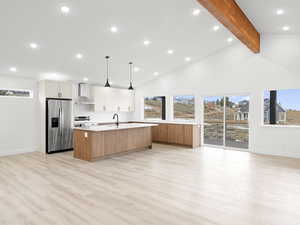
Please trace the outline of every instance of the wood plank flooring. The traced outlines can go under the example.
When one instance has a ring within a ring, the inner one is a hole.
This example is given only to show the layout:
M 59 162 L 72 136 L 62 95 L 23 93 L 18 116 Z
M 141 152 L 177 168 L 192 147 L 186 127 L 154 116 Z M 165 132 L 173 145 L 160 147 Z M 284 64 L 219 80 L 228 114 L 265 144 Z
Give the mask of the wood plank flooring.
M 41 153 L 32 153 L 0 158 L 0 225 L 155 225 L 286 225 L 300 225 L 300 160 L 285 158 L 257 155 L 241 152 L 210 149 L 203 150 L 199 149 L 195 150 L 155 144 L 152 150 L 138 152 L 91 163 L 72 158 L 72 152 L 49 155 L 45 155 Z

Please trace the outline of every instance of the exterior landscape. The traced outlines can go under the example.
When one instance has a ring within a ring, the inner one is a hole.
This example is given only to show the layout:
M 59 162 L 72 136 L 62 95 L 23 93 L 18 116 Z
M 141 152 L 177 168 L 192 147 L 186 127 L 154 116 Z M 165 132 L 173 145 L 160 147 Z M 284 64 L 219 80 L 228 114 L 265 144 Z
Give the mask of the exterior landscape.
M 234 97 L 226 97 L 225 128 L 225 147 L 244 148 L 248 148 L 248 138 L 249 128 L 248 124 L 249 112 L 249 98 L 246 96 L 238 96 Z M 205 99 L 204 106 L 204 144 L 218 145 L 223 146 L 224 144 L 224 97 L 210 97 Z
M 194 105 L 194 96 L 174 96 L 173 103 L 174 101 L 174 119 L 183 120 L 191 120 L 195 119 L 194 110 L 195 112 Z M 145 98 L 144 105 L 144 117 L 150 119 L 161 119 L 162 115 L 162 101 L 161 97 L 147 97 L 149 98 Z
M 162 101 L 160 97 L 148 97 L 144 99 L 144 118 L 151 119 L 161 119 L 162 117 Z
M 276 123 L 279 125 L 285 125 L 289 126 L 290 125 L 299 126 L 300 124 L 300 104 L 298 103 L 300 98 L 300 90 L 291 89 L 289 90 L 280 90 L 276 91 L 277 95 L 276 116 Z M 270 112 L 270 91 L 266 91 L 264 95 L 264 123 L 266 124 L 270 124 L 269 118 Z
M 173 100 L 174 106 L 174 119 L 189 120 L 194 120 L 195 118 L 195 110 L 194 105 L 195 101 L 194 96 L 174 96 Z

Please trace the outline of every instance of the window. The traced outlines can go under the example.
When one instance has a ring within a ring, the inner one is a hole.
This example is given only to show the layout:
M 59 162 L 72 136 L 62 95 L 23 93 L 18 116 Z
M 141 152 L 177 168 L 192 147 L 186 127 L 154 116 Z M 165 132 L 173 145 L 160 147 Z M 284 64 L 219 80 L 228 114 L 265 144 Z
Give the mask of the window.
M 300 126 L 300 89 L 290 89 L 288 90 L 277 90 L 265 91 L 264 96 L 264 124 L 269 125 L 269 124 L 274 125 L 295 125 Z
M 194 100 L 195 100 L 194 96 L 191 96 L 187 95 L 185 96 L 175 96 L 173 97 L 174 115 L 174 119 L 185 120 L 193 120 L 195 119 L 195 115 Z
M 9 97 L 26 98 L 32 98 L 32 91 L 28 90 L 24 90 L 8 89 L 2 89 L 4 88 L 0 89 L 0 97 Z
M 165 98 L 166 97 L 161 96 L 158 96 L 154 97 L 146 97 L 144 100 L 144 119 L 158 119 L 165 120 L 166 118 L 165 107 L 166 109 Z

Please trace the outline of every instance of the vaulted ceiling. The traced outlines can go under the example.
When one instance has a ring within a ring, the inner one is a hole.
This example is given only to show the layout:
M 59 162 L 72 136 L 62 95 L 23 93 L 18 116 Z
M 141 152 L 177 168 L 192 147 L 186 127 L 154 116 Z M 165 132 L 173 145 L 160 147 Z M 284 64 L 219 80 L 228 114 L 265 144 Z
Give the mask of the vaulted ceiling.
M 194 0 L 175 1 L 171 0 L 132 0 L 128 1 L 114 0 L 105 1 L 93 0 L 88 1 L 78 0 L 28 0 L 24 1 L 16 0 L 2 0 L 0 4 L 0 25 L 1 29 L 0 56 L 0 75 L 19 76 L 53 79 L 66 79 L 81 81 L 87 77 L 91 83 L 104 83 L 106 70 L 104 57 L 107 55 L 111 56 L 111 79 L 115 86 L 128 86 L 129 71 L 128 62 L 132 60 L 139 71 L 134 72 L 134 81 L 136 85 L 147 82 L 159 76 L 207 56 L 230 45 L 238 42 L 229 31 Z M 281 27 L 289 24 L 291 33 L 300 32 L 299 19 L 296 10 L 300 8 L 299 0 L 265 0 L 263 4 L 261 0 L 237 0 L 241 7 L 248 15 L 260 32 L 265 33 L 285 33 Z M 285 9 L 286 15 L 275 16 L 277 7 Z M 66 14 L 61 11 L 61 6 L 67 6 L 70 11 Z M 117 28 L 118 32 L 111 32 L 112 25 Z M 200 9 L 200 14 L 195 13 L 194 9 Z M 80 53 L 82 56 L 81 60 L 75 56 Z M 173 54 L 169 54 L 167 50 L 173 50 Z M 31 42 L 38 45 L 36 46 L 30 46 Z M 147 40 L 149 45 L 143 44 Z

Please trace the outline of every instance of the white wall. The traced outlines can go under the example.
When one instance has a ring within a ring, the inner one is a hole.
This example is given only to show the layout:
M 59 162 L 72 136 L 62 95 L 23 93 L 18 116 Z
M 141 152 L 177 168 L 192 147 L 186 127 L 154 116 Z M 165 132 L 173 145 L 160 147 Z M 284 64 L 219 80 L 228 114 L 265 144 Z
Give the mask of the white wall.
M 143 96 L 147 96 L 185 94 L 195 94 L 197 104 L 196 109 L 197 119 L 201 124 L 202 96 L 247 93 L 251 96 L 250 111 L 250 138 L 249 143 L 250 147 L 250 151 L 258 153 L 288 156 L 291 157 L 300 157 L 300 128 L 282 128 L 266 127 L 262 126 L 262 95 L 264 90 L 269 89 L 273 89 L 300 88 L 300 35 L 285 36 L 277 35 L 263 35 L 261 42 L 261 54 L 254 54 L 241 44 L 236 44 L 208 57 L 202 61 L 194 63 L 182 69 L 161 77 L 138 88 L 136 94 L 136 118 L 141 120 L 143 116 L 142 107 L 142 100 Z
M 33 91 L 33 98 L 16 98 L 0 97 L 0 156 L 34 151 L 37 151 L 40 145 L 38 131 L 38 109 L 37 80 L 12 77 L 4 76 L 0 76 L 0 88 L 28 89 Z

